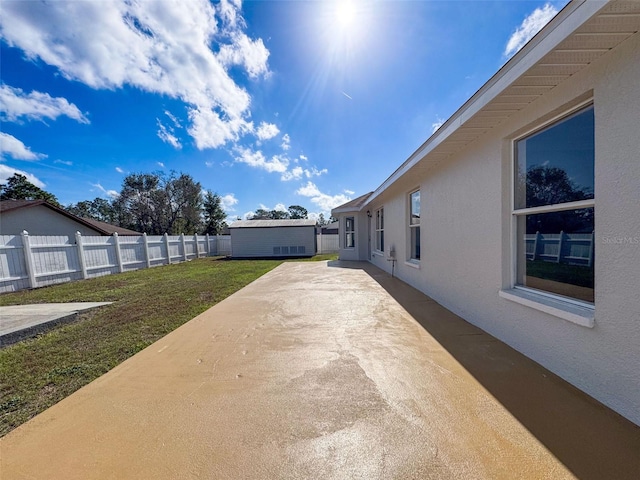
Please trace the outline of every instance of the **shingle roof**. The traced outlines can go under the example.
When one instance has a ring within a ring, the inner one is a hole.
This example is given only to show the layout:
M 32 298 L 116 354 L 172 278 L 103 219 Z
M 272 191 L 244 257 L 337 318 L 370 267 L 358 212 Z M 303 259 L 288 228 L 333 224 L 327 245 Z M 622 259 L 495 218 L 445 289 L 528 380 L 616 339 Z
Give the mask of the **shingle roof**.
M 69 218 L 77 222 L 95 230 L 104 235 L 111 235 L 114 233 L 121 235 L 141 235 L 140 233 L 124 228 L 112 225 L 104 222 L 77 216 L 63 209 L 48 203 L 44 200 L 19 200 L 9 199 L 0 201 L 0 213 L 5 212 L 12 211 L 24 208 L 30 208 L 41 205 Z
M 345 212 L 359 211 L 360 209 L 366 202 L 373 192 L 368 193 L 363 195 L 357 198 L 339 206 L 332 209 L 332 212 L 338 213 Z
M 250 220 L 236 221 L 229 226 L 230 229 L 239 228 L 265 228 L 288 227 L 315 226 L 316 222 L 315 220 L 301 219 L 289 219 L 285 220 Z

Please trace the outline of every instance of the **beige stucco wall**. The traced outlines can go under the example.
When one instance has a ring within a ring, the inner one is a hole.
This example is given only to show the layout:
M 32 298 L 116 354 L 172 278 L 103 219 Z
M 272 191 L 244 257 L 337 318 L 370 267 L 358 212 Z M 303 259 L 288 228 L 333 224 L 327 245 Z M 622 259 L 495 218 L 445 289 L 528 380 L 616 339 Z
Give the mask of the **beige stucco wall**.
M 457 155 L 418 178 L 403 179 L 365 208 L 373 210 L 385 205 L 385 245 L 395 245 L 399 261 L 396 267 L 396 275 L 431 296 L 446 307 L 522 352 L 633 421 L 640 423 L 640 166 L 640 35 L 636 34 L 586 69 L 564 82 Z M 497 292 L 511 285 L 511 139 L 590 95 L 594 99 L 596 163 L 595 167 L 596 223 L 595 277 L 596 281 L 595 327 L 587 328 L 500 297 Z M 421 213 L 422 259 L 418 270 L 404 262 L 408 255 L 407 224 L 407 195 L 417 184 L 421 187 Z M 391 267 L 384 257 L 373 255 L 372 262 L 389 272 Z
M 3 212 L 0 219 L 0 234 L 5 235 L 16 235 L 25 230 L 31 235 L 74 235 L 78 230 L 83 235 L 102 235 L 97 231 L 76 222 L 69 218 L 41 205 L 18 209 L 13 211 Z

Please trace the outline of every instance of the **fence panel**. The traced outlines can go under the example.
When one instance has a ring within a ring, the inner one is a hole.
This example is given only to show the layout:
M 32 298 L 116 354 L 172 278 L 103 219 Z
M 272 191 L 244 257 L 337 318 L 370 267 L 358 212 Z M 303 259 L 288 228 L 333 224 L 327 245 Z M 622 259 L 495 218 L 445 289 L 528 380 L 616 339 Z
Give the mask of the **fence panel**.
M 82 237 L 83 243 L 83 252 L 87 273 L 89 278 L 118 273 L 118 267 L 117 258 L 115 250 L 115 242 L 113 237 L 99 236 L 88 236 Z
M 541 234 L 539 233 L 526 235 L 525 240 L 526 256 L 528 260 L 541 260 L 558 263 L 565 263 L 579 265 L 591 266 L 593 262 L 593 258 L 595 238 L 593 233 L 573 233 L 569 234 L 562 232 L 556 234 Z
M 20 235 L 4 235 L 0 237 L 0 292 L 7 292 L 16 291 L 29 288 L 29 277 L 26 269 L 22 239 Z
M 325 235 L 317 235 L 317 253 L 320 254 L 335 253 L 339 251 L 339 234 L 327 234 Z
M 30 238 L 31 251 L 30 253 L 33 260 L 34 274 L 36 281 L 36 286 L 44 286 L 56 283 L 62 283 L 82 278 L 78 250 L 75 244 L 75 238 L 68 236 L 34 236 Z
M 124 271 L 135 270 L 146 267 L 146 258 L 144 248 L 144 237 L 140 236 L 119 236 L 119 242 L 123 267 Z

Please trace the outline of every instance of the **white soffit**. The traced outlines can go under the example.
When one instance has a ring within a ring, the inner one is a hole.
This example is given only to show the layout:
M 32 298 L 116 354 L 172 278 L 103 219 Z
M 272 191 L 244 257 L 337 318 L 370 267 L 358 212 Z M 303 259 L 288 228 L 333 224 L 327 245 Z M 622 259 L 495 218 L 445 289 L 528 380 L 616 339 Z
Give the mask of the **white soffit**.
M 640 30 L 640 0 L 615 0 L 610 2 L 597 0 L 575 0 L 569 4 L 482 87 L 368 198 L 367 204 L 377 197 L 392 184 L 408 173 L 425 170 L 463 149 L 469 144 L 522 109 L 621 43 Z

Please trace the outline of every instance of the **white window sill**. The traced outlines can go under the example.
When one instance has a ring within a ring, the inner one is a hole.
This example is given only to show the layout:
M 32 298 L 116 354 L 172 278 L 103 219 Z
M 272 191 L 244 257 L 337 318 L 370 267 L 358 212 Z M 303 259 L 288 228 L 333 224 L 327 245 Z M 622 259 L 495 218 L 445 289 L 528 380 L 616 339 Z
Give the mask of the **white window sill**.
M 568 301 L 566 301 L 561 298 L 544 295 L 528 289 L 516 288 L 499 291 L 499 296 L 503 298 L 549 314 L 587 328 L 594 328 L 594 308 L 586 304 L 582 305 Z
M 372 254 L 374 256 L 384 257 L 384 253 L 381 251 L 373 251 Z
M 420 262 L 417 260 L 409 260 L 404 262 L 405 264 L 406 265 L 412 268 L 419 269 L 420 269 Z

